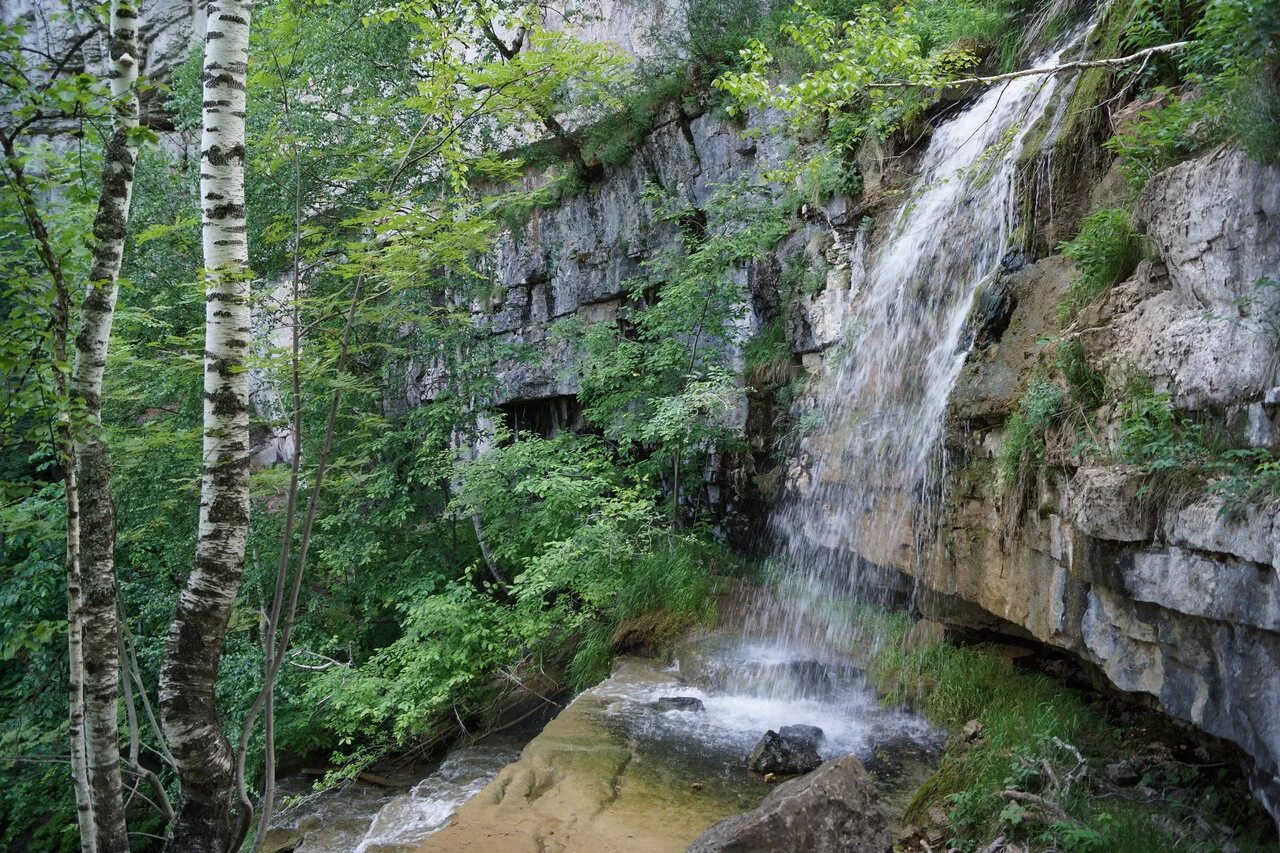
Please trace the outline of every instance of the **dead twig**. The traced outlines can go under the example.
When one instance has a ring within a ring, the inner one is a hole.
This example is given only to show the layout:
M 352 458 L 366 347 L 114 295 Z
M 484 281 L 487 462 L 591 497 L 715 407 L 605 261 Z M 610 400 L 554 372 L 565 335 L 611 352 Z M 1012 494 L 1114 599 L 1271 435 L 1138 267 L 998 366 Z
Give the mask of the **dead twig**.
M 1038 807 L 1043 811 L 1046 817 L 1055 822 L 1059 821 L 1075 823 L 1074 819 L 1060 806 L 1052 801 L 1037 795 L 1025 792 L 1012 790 L 1002 790 L 996 795 L 1002 798 Z

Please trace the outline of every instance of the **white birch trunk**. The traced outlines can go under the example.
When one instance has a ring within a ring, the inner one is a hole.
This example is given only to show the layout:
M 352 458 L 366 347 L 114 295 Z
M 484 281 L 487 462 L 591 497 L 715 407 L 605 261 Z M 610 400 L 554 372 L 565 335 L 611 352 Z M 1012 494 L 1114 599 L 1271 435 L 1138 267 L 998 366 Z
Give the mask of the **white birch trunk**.
M 240 0 L 210 0 L 205 44 L 200 186 L 206 293 L 203 466 L 198 538 L 194 566 L 178 602 L 167 640 L 159 693 L 163 726 L 176 763 L 182 791 L 177 816 L 165 849 L 171 851 L 224 853 L 230 830 L 230 799 L 233 783 L 232 755 L 217 712 L 215 688 L 222 644 L 242 573 L 249 518 L 249 477 L 248 358 L 250 344 L 249 279 L 244 200 L 245 95 L 251 3 Z
M 83 619 L 83 588 L 80 564 L 80 529 L 78 491 L 73 452 L 63 461 L 66 507 L 66 557 L 68 632 L 68 670 L 70 759 L 80 835 L 81 853 L 97 853 L 96 826 L 93 813 L 93 801 L 88 771 L 85 725 Z M 69 422 L 63 428 L 66 432 L 65 450 L 73 451 Z
M 109 34 L 110 65 L 107 74 L 118 107 L 104 157 L 102 183 L 94 225 L 93 263 L 81 310 L 71 382 L 72 405 L 83 406 L 85 432 L 77 436 L 75 457 L 78 506 L 79 570 L 83 587 L 76 628 L 91 653 L 83 658 L 83 703 L 86 762 L 91 792 L 95 850 L 124 853 L 129 850 L 119 756 L 118 680 L 120 635 L 114 555 L 115 525 L 110 483 L 111 461 L 100 429 L 102 384 L 117 295 L 137 157 L 131 134 L 139 123 L 139 106 L 135 86 L 138 78 L 137 11 L 131 0 L 113 0 L 110 11 Z

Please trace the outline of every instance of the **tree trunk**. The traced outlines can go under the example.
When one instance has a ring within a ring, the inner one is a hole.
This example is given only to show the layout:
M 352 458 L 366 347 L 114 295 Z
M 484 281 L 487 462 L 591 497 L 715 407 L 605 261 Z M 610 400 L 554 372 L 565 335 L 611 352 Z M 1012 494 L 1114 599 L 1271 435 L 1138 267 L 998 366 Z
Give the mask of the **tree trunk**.
M 84 590 L 80 606 L 83 643 L 91 652 L 84 657 L 83 686 L 87 764 L 98 850 L 127 853 L 129 848 L 123 800 L 118 737 L 119 659 L 120 631 L 117 606 L 114 511 L 110 487 L 111 461 L 100 429 L 102 384 L 117 295 L 138 150 L 130 135 L 139 124 L 139 107 L 135 87 L 138 75 L 137 12 L 131 0 L 114 0 L 111 6 L 109 79 L 118 110 L 105 151 L 101 187 L 93 230 L 94 242 L 90 279 L 82 304 L 71 385 L 74 405 L 83 407 L 84 432 L 77 437 L 75 457 L 79 510 L 79 565 Z
M 251 4 L 242 0 L 212 0 L 209 5 L 204 61 L 200 191 L 206 292 L 203 465 L 199 527 L 195 562 L 171 621 L 161 673 L 160 700 L 163 726 L 177 765 L 181 793 L 177 816 L 165 849 L 187 853 L 224 853 L 230 833 L 230 802 L 234 778 L 231 750 L 219 718 L 215 692 L 221 649 L 243 570 L 249 515 L 248 359 L 250 340 L 248 259 L 244 207 L 245 96 Z
M 6 168 L 24 218 L 42 264 L 50 274 L 55 294 L 51 321 L 53 334 L 53 380 L 56 411 L 51 440 L 64 480 L 66 532 L 65 565 L 68 619 L 68 687 L 70 762 L 82 853 L 97 853 L 97 840 L 87 762 L 84 691 L 84 657 L 82 613 L 84 595 L 81 570 L 79 493 L 76 471 L 69 389 L 65 370 L 70 317 L 70 294 L 59 255 L 53 248 L 45 224 L 38 211 L 34 193 L 26 179 L 22 158 L 17 155 L 14 136 L 5 136 L 3 142 Z

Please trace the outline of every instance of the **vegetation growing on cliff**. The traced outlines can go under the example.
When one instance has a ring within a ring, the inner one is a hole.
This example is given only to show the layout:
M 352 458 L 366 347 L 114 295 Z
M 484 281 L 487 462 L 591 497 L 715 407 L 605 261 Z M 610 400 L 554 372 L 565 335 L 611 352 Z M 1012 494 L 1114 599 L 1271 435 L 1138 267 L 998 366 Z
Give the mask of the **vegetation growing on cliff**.
M 1136 18 L 1126 29 L 1126 43 L 1136 48 L 1186 38 L 1190 47 L 1178 58 L 1159 62 L 1145 73 L 1143 81 L 1151 86 L 1151 107 L 1143 111 L 1138 120 L 1107 142 L 1108 146 L 1122 157 L 1121 168 L 1132 183 L 1139 186 L 1157 171 L 1225 141 L 1235 141 L 1259 161 L 1275 162 L 1280 148 L 1280 9 L 1266 0 L 1215 0 L 1205 3 L 1143 1 L 1138 4 Z
M 920 788 L 903 819 L 923 834 L 938 830 L 929 812 L 940 808 L 946 814 L 945 844 L 963 851 L 982 850 L 993 838 L 1079 853 L 1127 850 L 1197 851 L 1218 849 L 1221 842 L 1210 821 L 1237 828 L 1239 834 L 1227 842 L 1243 850 L 1266 850 L 1267 817 L 1209 755 L 1175 757 L 1179 736 L 1163 743 L 1156 716 L 1147 718 L 1066 686 L 1057 678 L 1018 667 L 1019 649 L 957 645 L 943 641 L 908 640 L 909 618 L 875 612 L 858 617 L 873 626 L 880 645 L 870 660 L 870 671 L 888 703 L 909 703 L 951 733 L 937 771 Z

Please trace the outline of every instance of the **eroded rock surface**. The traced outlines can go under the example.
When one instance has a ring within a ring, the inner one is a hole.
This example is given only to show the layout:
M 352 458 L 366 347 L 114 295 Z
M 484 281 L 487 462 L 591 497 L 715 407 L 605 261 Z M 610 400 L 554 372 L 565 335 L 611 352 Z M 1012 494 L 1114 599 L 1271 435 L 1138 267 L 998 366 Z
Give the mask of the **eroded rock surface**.
M 755 806 L 770 788 L 744 771 L 728 774 L 702 765 L 690 754 L 663 750 L 636 736 L 614 708 L 624 694 L 671 683 L 672 675 L 643 660 L 621 659 L 610 679 L 580 694 L 524 750 L 519 760 L 505 768 L 488 786 L 458 810 L 452 824 L 427 840 L 419 849 L 424 853 L 567 853 L 572 850 L 599 853 L 677 853 L 713 822 Z
M 1002 340 L 971 355 L 952 405 L 954 457 L 946 519 L 924 565 L 896 564 L 925 581 L 924 610 L 931 618 L 964 626 L 1033 636 L 1093 663 L 1120 689 L 1149 694 L 1169 713 L 1241 746 L 1255 761 L 1255 790 L 1273 815 L 1280 815 L 1280 539 L 1273 509 L 1261 506 L 1225 513 L 1222 499 L 1196 487 L 1152 486 L 1131 466 L 1095 463 L 1086 466 L 1060 448 L 1037 473 L 1021 512 L 1012 518 L 995 470 L 1005 416 L 1040 355 L 1035 338 L 1054 333 L 1052 293 L 1061 294 L 1072 275 L 1060 258 L 1048 258 L 1013 275 L 1011 285 L 1020 298 Z M 1085 310 L 1066 334 L 1080 342 L 1085 360 L 1118 389 L 1135 366 L 1182 411 L 1225 424 L 1241 442 L 1276 452 L 1280 404 L 1276 323 L 1280 313 L 1280 289 L 1265 283 L 1280 272 L 1280 167 L 1258 165 L 1239 152 L 1223 149 L 1151 178 L 1137 206 L 1137 218 L 1158 257 L 1141 262 L 1133 275 Z M 1103 444 L 1117 440 L 1120 413 L 1103 409 L 1090 429 Z
M 846 756 L 827 763 L 814 772 L 782 784 L 754 810 L 728 818 L 714 825 L 689 845 L 689 853 L 853 853 L 881 853 L 890 849 L 892 837 L 878 802 L 871 778 L 856 756 Z

